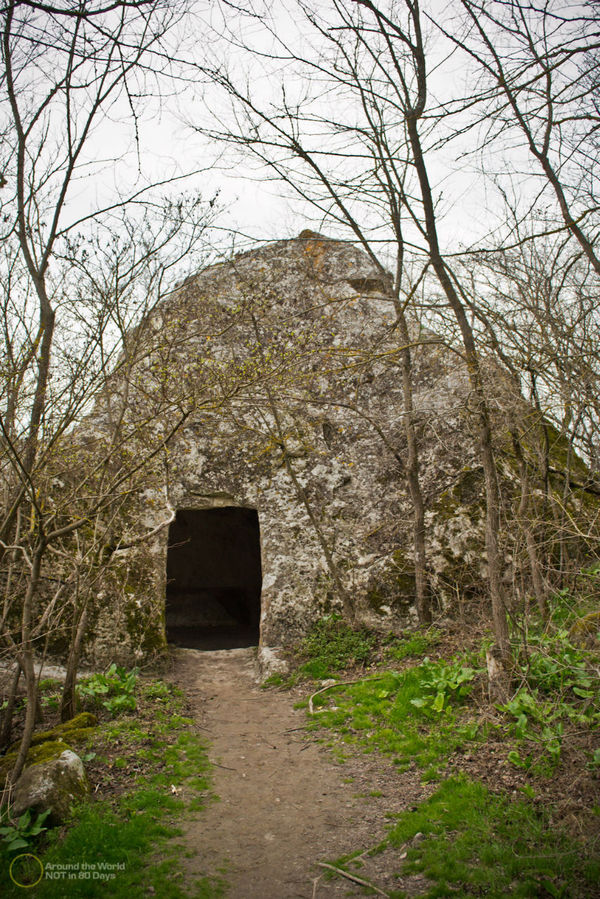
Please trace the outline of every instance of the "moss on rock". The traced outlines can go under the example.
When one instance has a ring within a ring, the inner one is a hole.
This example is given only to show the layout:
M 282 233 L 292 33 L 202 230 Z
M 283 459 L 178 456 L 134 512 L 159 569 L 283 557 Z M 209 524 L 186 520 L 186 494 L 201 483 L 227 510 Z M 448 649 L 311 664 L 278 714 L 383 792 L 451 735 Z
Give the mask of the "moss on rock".
M 84 712 L 79 714 L 69 721 L 47 730 L 36 733 L 33 736 L 26 760 L 25 767 L 49 761 L 59 757 L 66 750 L 71 750 L 71 744 L 82 743 L 92 736 L 97 725 L 97 719 L 92 713 Z M 0 761 L 0 780 L 6 777 L 10 772 L 15 763 L 18 754 L 19 742 L 17 741 L 11 745 L 8 752 Z
M 577 620 L 572 626 L 569 632 L 569 636 L 573 643 L 582 648 L 600 650 L 600 611 L 593 611 Z
M 60 757 L 65 750 L 71 750 L 71 746 L 67 742 L 59 738 L 44 741 L 31 746 L 26 757 L 25 768 L 50 761 Z M 8 752 L 0 762 L 0 780 L 6 778 L 14 766 L 18 753 L 18 748 Z
M 48 730 L 34 734 L 32 740 L 32 747 L 53 740 L 62 740 L 74 742 L 81 742 L 91 735 L 98 722 L 96 716 L 88 712 L 83 712 L 66 722 Z

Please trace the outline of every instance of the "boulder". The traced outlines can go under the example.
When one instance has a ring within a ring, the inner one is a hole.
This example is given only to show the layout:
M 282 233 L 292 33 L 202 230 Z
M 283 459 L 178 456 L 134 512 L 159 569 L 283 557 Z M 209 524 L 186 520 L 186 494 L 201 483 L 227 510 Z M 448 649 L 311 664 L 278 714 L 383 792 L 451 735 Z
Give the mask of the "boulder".
M 212 647 L 259 645 L 262 676 L 279 673 L 276 649 L 291 650 L 321 617 L 342 613 L 362 625 L 397 634 L 415 623 L 414 513 L 405 468 L 408 455 L 405 402 L 399 365 L 402 348 L 388 278 L 361 248 L 305 230 L 298 239 L 272 242 L 195 273 L 167 294 L 126 338 L 122 359 L 73 433 L 74 448 L 56 473 L 57 482 L 68 482 L 70 469 L 95 471 L 103 453 L 112 453 L 113 422 L 120 421 L 137 435 L 126 452 L 144 458 L 152 440 L 168 440 L 168 467 L 159 453 L 144 469 L 143 490 L 133 489 L 112 524 L 106 547 L 120 547 L 92 584 L 85 657 L 93 666 L 138 664 L 172 643 L 194 648 L 205 638 Z M 409 322 L 413 375 L 412 394 L 425 518 L 427 576 L 438 610 L 477 608 L 487 595 L 486 492 L 469 371 L 454 349 L 416 320 Z M 521 434 L 530 509 L 548 558 L 556 549 L 539 516 L 547 516 L 549 528 L 564 515 L 565 467 L 576 484 L 566 510 L 584 534 L 598 518 L 598 489 L 566 438 L 527 404 L 512 373 L 487 358 L 482 370 L 491 417 L 503 517 L 502 558 L 507 597 L 527 598 L 532 578 L 521 513 L 521 462 L 516 456 L 511 433 Z M 570 565 L 589 564 L 587 544 L 569 539 Z M 173 433 L 173 409 L 193 409 Z M 153 423 L 140 431 L 141 420 Z
M 93 735 L 98 720 L 92 713 L 84 712 L 79 714 L 72 719 L 49 730 L 34 733 L 26 760 L 25 768 L 58 758 L 66 750 L 70 750 L 72 744 L 84 742 Z M 14 766 L 18 753 L 20 741 L 15 741 L 9 748 L 8 752 L 0 761 L 0 781 L 6 778 Z
M 48 820 L 52 827 L 61 823 L 67 818 L 74 803 L 84 798 L 90 791 L 90 785 L 81 759 L 72 750 L 65 750 L 58 758 L 32 766 L 25 770 L 16 783 L 13 794 L 13 813 L 17 817 L 29 809 L 39 813 L 49 809 L 51 813 Z

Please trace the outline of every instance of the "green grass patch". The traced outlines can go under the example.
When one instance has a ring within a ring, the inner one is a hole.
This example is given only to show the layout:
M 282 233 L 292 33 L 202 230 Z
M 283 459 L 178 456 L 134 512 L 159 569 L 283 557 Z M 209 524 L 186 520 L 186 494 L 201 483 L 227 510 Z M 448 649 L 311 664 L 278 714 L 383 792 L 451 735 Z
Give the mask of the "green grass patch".
M 466 664 L 464 659 L 456 659 L 451 662 L 432 662 L 426 659 L 419 665 L 400 672 L 393 671 L 315 696 L 314 707 L 320 709 L 308 726 L 313 728 L 328 727 L 338 732 L 344 741 L 357 743 L 369 751 L 375 750 L 394 757 L 395 763 L 405 769 L 413 759 L 425 772 L 426 780 L 436 777 L 448 756 L 466 741 L 476 739 L 478 732 L 477 724 L 464 716 L 460 708 L 469 693 L 476 675 L 475 669 Z
M 366 629 L 353 629 L 338 615 L 329 615 L 316 622 L 301 643 L 298 655 L 302 662 L 297 673 L 317 680 L 329 677 L 353 665 L 365 665 L 370 659 L 376 640 L 375 635 Z
M 183 715 L 182 693 L 161 682 L 140 685 L 135 694 L 137 714 L 115 719 L 100 726 L 93 737 L 99 765 L 101 760 L 108 768 L 96 770 L 108 785 L 112 778 L 121 778 L 125 789 L 116 796 L 86 803 L 74 809 L 72 819 L 66 827 L 49 831 L 43 843 L 33 844 L 18 851 L 35 853 L 44 867 L 43 877 L 35 887 L 25 890 L 11 882 L 9 869 L 19 852 L 0 851 L 0 895 L 10 897 L 23 896 L 26 892 L 42 899 L 55 899 L 105 896 L 109 891 L 113 899 L 130 899 L 134 896 L 151 894 L 169 899 L 188 897 L 215 899 L 224 895 L 225 885 L 221 876 L 205 876 L 186 888 L 180 863 L 183 851 L 174 840 L 181 832 L 178 822 L 187 814 L 201 809 L 210 799 L 210 765 L 205 744 L 191 727 L 192 720 Z M 12 869 L 18 881 L 20 867 L 28 862 L 33 866 L 32 877 L 40 873 L 39 863 L 25 859 L 16 861 Z
M 386 652 L 387 657 L 392 660 L 401 661 L 407 658 L 420 658 L 424 656 L 441 641 L 441 632 L 436 627 L 431 627 L 426 629 L 420 629 L 401 637 L 390 636 Z
M 425 897 L 460 896 L 466 899 L 473 897 L 566 897 L 592 895 L 587 891 L 600 881 L 600 859 L 587 856 L 582 846 L 562 831 L 550 827 L 545 812 L 522 800 L 512 800 L 492 794 L 485 786 L 458 775 L 443 782 L 432 796 L 416 809 L 399 815 L 388 836 L 376 851 L 391 847 L 404 850 L 407 854 L 401 868 L 403 874 L 422 874 L 434 885 L 421 895 Z M 398 899 L 405 894 L 397 891 L 390 894 Z M 413 843 L 418 833 L 422 836 Z

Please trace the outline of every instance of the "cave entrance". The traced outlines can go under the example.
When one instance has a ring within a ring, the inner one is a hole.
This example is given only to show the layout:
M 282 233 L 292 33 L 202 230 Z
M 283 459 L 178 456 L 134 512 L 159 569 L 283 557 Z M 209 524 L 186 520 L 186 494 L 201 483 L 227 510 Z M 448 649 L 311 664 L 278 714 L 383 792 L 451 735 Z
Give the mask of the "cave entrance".
M 179 510 L 169 529 L 167 561 L 166 616 L 166 640 L 179 646 L 203 649 L 220 649 L 258 645 L 259 639 L 261 586 L 262 582 L 258 513 L 254 509 L 239 507 L 226 507 L 202 510 Z

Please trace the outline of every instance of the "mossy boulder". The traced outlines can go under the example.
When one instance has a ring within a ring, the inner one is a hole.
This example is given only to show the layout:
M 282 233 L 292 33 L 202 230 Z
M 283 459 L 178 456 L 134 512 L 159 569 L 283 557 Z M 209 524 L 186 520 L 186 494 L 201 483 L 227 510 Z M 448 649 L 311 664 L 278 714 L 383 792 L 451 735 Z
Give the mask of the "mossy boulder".
M 35 733 L 32 738 L 31 745 L 26 758 L 25 767 L 40 764 L 58 758 L 65 750 L 71 750 L 71 744 L 77 744 L 83 742 L 93 735 L 97 722 L 96 718 L 93 714 L 85 712 L 79 714 L 69 721 L 48 730 Z M 20 743 L 16 741 L 11 746 L 8 752 L 0 761 L 0 780 L 4 779 L 10 772 L 16 760 Z
M 13 814 L 18 817 L 29 809 L 38 813 L 50 810 L 49 822 L 51 826 L 56 826 L 64 822 L 71 812 L 73 804 L 85 798 L 90 793 L 90 785 L 81 759 L 70 749 L 66 749 L 56 758 L 27 768 L 15 785 L 13 796 Z
M 31 747 L 28 752 L 25 764 L 25 768 L 38 764 L 47 762 L 57 758 L 65 751 L 71 749 L 70 745 L 62 739 L 49 739 Z M 18 753 L 18 743 L 16 748 L 10 750 L 0 761 L 0 781 L 3 781 L 8 775 L 14 766 Z
M 571 641 L 576 645 L 582 648 L 600 650 L 600 611 L 594 611 L 578 619 L 571 627 L 569 633 Z
M 82 712 L 70 720 L 51 729 L 34 734 L 31 743 L 32 747 L 48 741 L 59 740 L 75 743 L 84 741 L 91 735 L 98 722 L 96 716 L 88 712 Z

